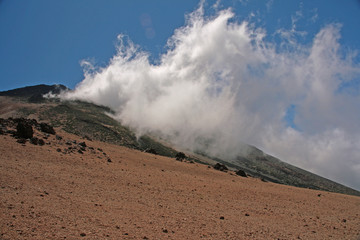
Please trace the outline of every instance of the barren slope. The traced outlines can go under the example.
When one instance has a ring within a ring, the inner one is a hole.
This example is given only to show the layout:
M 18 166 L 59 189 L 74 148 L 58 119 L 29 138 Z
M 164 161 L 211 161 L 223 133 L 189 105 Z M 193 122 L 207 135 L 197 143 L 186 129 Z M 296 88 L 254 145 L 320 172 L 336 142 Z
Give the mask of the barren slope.
M 360 197 L 304 189 L 264 182 L 253 178 L 243 178 L 235 175 L 231 172 L 226 173 L 217 171 L 204 165 L 179 162 L 172 158 L 162 157 L 96 141 L 85 141 L 87 146 L 83 154 L 77 152 L 78 143 L 84 140 L 76 136 L 58 130 L 61 140 L 53 135 L 49 136 L 44 146 L 33 145 L 28 142 L 22 145 L 9 135 L 0 135 L 0 239 L 358 239 L 360 232 Z M 44 134 L 36 131 L 36 137 L 42 138 Z

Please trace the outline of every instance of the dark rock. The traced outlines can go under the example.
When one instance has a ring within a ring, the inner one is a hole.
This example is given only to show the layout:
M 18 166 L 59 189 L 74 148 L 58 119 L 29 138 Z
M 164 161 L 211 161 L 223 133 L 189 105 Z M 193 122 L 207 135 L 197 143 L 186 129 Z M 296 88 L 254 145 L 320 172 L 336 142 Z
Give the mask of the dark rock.
M 85 233 L 81 233 L 80 235 L 81 237 L 85 237 L 87 235 Z
M 182 152 L 178 152 L 175 157 L 177 161 L 182 161 L 187 158 L 185 154 Z
M 168 230 L 167 229 L 163 229 L 163 233 L 168 233 Z
M 78 153 L 83 154 L 83 151 L 79 149 L 78 152 Z
M 38 145 L 42 146 L 45 145 L 45 141 L 42 139 L 38 139 Z
M 97 148 L 98 151 L 102 152 L 104 151 L 100 148 Z
M 245 215 L 246 216 L 250 216 L 247 212 Z
M 223 220 L 225 219 L 224 216 L 221 216 L 220 219 Z
M 59 148 L 56 149 L 57 152 L 61 152 L 61 149 Z
M 152 148 L 149 148 L 145 150 L 145 152 L 157 155 L 158 154 L 156 150 Z
M 30 139 L 30 143 L 36 145 L 40 144 L 39 143 L 39 139 L 37 137 L 33 137 Z
M 243 177 L 247 177 L 247 174 L 242 170 L 240 169 L 236 171 L 236 175 Z
M 14 136 L 16 136 L 17 132 L 13 130 L 8 130 L 4 133 L 10 134 Z
M 56 140 L 62 140 L 62 137 L 58 135 L 56 135 Z
M 77 145 L 84 147 L 84 148 L 87 147 L 86 143 L 85 142 L 81 142 Z
M 21 144 L 25 144 L 27 140 L 25 138 L 21 138 L 16 141 Z
M 40 123 L 40 129 L 42 132 L 55 135 L 56 132 L 55 132 L 54 128 L 46 123 Z
M 107 162 L 111 163 L 109 162 L 111 162 L 113 161 L 109 158 L 108 157 Z
M 71 141 L 67 141 L 65 144 L 70 146 L 71 144 L 72 146 L 72 142 Z
M 226 165 L 220 163 L 216 163 L 213 167 L 215 169 L 221 171 L 227 171 L 228 169 L 226 166 Z
M 16 128 L 17 130 L 16 135 L 21 138 L 26 138 L 24 139 L 32 138 L 33 136 L 33 129 L 31 125 L 28 122 L 24 121 L 19 121 Z

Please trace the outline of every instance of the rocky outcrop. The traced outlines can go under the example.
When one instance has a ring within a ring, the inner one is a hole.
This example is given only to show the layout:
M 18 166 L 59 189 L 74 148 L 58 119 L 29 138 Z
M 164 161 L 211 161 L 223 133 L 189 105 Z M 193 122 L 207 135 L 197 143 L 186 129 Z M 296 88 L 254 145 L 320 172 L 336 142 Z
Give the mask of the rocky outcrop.
M 29 139 L 33 137 L 34 132 L 31 124 L 24 120 L 25 121 L 19 121 L 16 128 L 16 135 L 20 138 Z

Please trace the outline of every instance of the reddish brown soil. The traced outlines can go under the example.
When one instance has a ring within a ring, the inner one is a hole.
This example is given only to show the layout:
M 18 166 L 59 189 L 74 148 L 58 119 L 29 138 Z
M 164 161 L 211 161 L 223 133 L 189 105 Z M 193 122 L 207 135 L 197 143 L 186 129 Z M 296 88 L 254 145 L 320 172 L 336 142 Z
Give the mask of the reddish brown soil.
M 0 239 L 358 239 L 360 232 L 360 197 L 310 190 L 263 182 L 257 179 L 240 177 L 231 172 L 226 173 L 217 171 L 204 165 L 179 162 L 174 159 L 158 156 L 99 142 L 85 140 L 87 146 L 94 147 L 94 151 L 88 148 L 81 154 L 77 152 L 65 153 L 67 140 L 85 141 L 79 137 L 62 132 L 58 132 L 64 138 L 58 141 L 52 134 L 45 142 L 50 143 L 39 147 L 28 142 L 24 145 L 17 143 L 15 139 L 9 135 L 0 135 Z M 38 137 L 44 136 L 37 132 Z

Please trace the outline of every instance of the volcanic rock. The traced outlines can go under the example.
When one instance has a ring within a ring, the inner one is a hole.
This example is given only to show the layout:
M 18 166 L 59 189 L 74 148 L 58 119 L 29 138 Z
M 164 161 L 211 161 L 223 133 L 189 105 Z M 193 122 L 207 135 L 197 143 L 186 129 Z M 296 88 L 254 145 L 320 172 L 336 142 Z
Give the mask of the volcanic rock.
M 213 167 L 215 169 L 221 171 L 227 171 L 228 169 L 226 166 L 226 165 L 220 163 L 216 163 Z
M 247 177 L 247 174 L 242 170 L 240 169 L 236 171 L 236 175 L 243 177 Z
M 19 121 L 16 128 L 17 130 L 16 135 L 21 138 L 26 138 L 24 139 L 32 138 L 33 136 L 33 129 L 31 125 L 28 122 L 24 121 Z
M 186 159 L 186 155 L 182 152 L 178 152 L 175 157 L 177 161 L 181 161 L 185 159 Z
M 40 129 L 42 132 L 55 135 L 55 132 L 54 128 L 46 123 L 40 123 Z
M 157 151 L 156 150 L 152 148 L 149 148 L 145 150 L 145 152 L 157 155 Z

